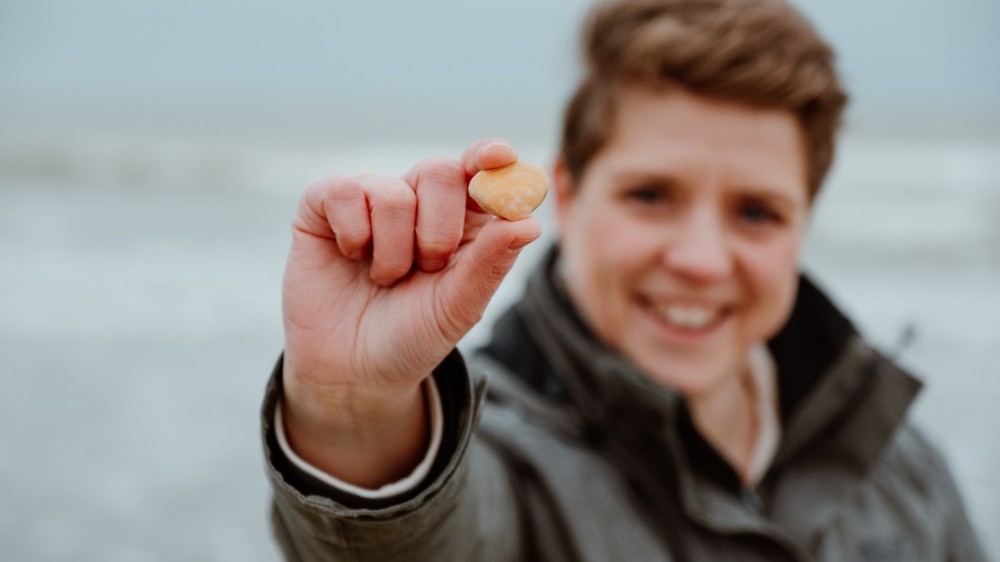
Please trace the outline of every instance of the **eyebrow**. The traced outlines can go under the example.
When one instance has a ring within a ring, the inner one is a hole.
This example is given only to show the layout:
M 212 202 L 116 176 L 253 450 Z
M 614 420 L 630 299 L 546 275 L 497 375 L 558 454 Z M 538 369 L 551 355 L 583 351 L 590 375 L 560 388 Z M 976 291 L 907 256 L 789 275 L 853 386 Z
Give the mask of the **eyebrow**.
M 680 184 L 674 175 L 654 172 L 647 172 L 628 170 L 617 173 L 613 173 L 612 177 L 618 182 L 629 184 L 635 184 L 654 183 L 666 186 L 674 186 Z
M 782 193 L 777 192 L 772 188 L 757 186 L 737 186 L 737 196 L 745 198 L 749 198 L 763 201 L 769 204 L 777 206 L 786 210 L 791 210 L 797 207 L 801 203 L 805 203 Z

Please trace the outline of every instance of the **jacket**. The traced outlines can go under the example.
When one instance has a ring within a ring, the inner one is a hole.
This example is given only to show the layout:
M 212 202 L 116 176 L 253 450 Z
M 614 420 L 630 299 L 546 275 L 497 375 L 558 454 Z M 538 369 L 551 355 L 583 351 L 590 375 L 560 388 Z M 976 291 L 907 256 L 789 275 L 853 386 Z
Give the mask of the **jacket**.
M 985 559 L 942 455 L 906 420 L 906 413 L 921 384 L 863 341 L 853 326 L 805 276 L 788 323 L 768 345 L 777 365 L 783 439 L 773 462 L 756 489 L 743 489 L 735 472 L 695 430 L 682 397 L 648 379 L 630 363 L 601 344 L 578 317 L 553 276 L 555 250 L 530 279 L 523 298 L 496 323 L 491 342 L 465 359 L 456 350 L 434 372 L 445 413 L 445 436 L 431 472 L 417 489 L 395 498 L 366 501 L 320 483 L 291 464 L 278 448 L 271 421 L 281 390 L 280 360 L 269 383 L 261 417 L 267 467 L 274 491 L 272 522 L 275 536 L 288 560 L 581 561 L 979 561 Z

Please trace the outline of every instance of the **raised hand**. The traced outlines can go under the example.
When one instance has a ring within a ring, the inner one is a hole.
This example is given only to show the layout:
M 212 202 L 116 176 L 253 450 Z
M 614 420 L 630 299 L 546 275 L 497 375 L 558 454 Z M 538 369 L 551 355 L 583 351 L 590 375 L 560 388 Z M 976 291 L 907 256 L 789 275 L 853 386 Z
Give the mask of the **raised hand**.
M 418 460 L 427 438 L 420 384 L 475 324 L 521 249 L 540 235 L 540 226 L 534 218 L 513 222 L 490 217 L 466 196 L 469 179 L 481 169 L 492 169 L 516 161 L 516 152 L 502 140 L 488 139 L 472 144 L 459 161 L 440 158 L 421 161 L 402 178 L 370 175 L 329 177 L 307 188 L 293 223 L 293 240 L 282 287 L 285 336 L 285 424 L 293 448 L 307 460 L 338 476 L 360 485 L 374 485 L 396 477 Z

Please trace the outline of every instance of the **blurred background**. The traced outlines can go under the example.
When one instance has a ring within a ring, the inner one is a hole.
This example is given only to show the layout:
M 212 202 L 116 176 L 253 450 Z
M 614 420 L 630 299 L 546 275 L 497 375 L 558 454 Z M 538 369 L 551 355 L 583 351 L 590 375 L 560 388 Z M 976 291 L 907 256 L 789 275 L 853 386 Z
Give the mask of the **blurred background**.
M 408 2 L 169 0 L 0 0 L 0 405 L 0 559 L 21 561 L 278 560 L 267 523 L 268 490 L 259 449 L 257 412 L 262 388 L 282 345 L 279 290 L 292 213 L 303 186 L 331 172 L 403 173 L 417 158 L 458 154 L 475 138 L 500 134 L 520 149 L 523 160 L 551 163 L 562 105 L 578 74 L 576 31 L 586 1 L 473 3 L 459 0 Z M 817 209 L 803 263 L 871 338 L 927 382 L 914 416 L 947 453 L 984 542 L 1000 556 L 1000 489 L 994 476 L 1000 457 L 1000 65 L 1000 4 L 994 0 L 797 0 L 836 47 L 853 100 L 839 158 Z M 519 294 L 521 277 L 544 248 L 539 243 L 523 258 L 488 313 L 489 319 Z M 486 331 L 477 328 L 465 345 L 481 341 Z

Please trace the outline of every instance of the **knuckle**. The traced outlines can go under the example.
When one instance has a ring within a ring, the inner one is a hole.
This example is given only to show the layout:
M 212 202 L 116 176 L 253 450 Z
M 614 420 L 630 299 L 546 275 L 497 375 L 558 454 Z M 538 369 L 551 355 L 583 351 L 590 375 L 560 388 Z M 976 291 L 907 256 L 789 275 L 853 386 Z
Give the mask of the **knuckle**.
M 460 163 L 453 159 L 445 157 L 433 157 L 422 160 L 417 166 L 417 174 L 419 183 L 428 182 L 438 185 L 463 185 L 465 178 L 464 169 Z
M 327 208 L 338 206 L 363 198 L 362 188 L 356 179 L 345 175 L 336 175 L 321 180 L 310 185 L 307 189 L 306 198 L 319 202 Z
M 416 196 L 412 189 L 406 184 L 400 181 L 388 181 L 386 182 L 380 182 L 371 194 L 374 201 L 387 210 L 396 211 L 400 211 L 414 208 L 416 204 Z
M 303 228 L 312 232 L 322 232 L 334 226 L 330 221 L 334 219 L 333 211 L 357 198 L 360 188 L 356 181 L 347 176 L 339 175 L 333 175 L 314 182 L 308 185 L 300 198 L 296 220 L 293 224 L 293 228 Z
M 329 176 L 313 183 L 308 186 L 307 191 L 313 193 L 320 195 L 324 198 L 337 194 L 346 194 L 359 191 L 360 187 L 355 179 L 346 175 L 339 174 Z

